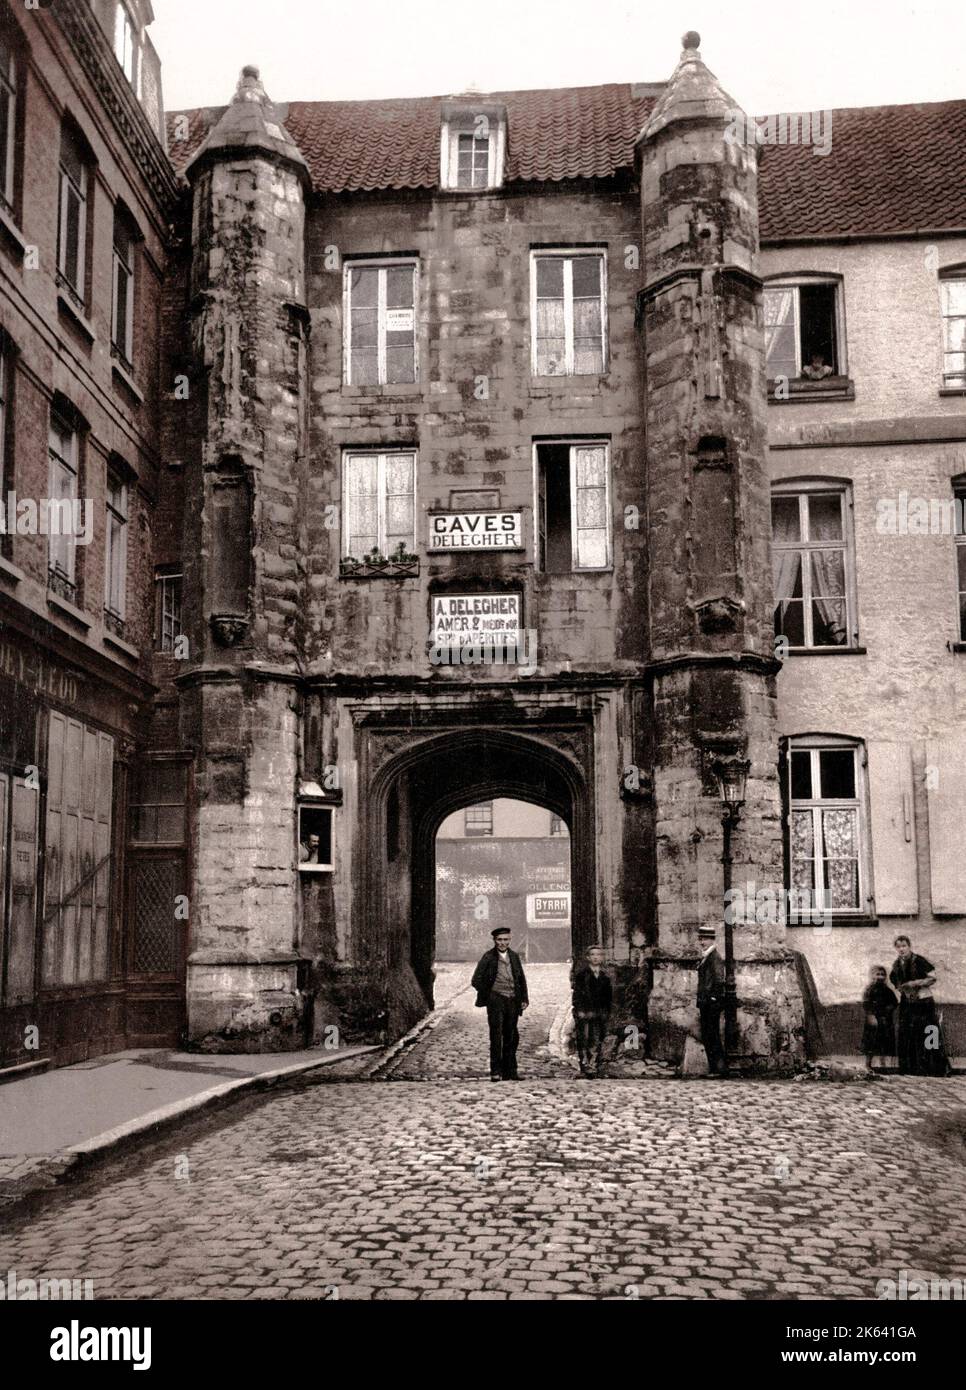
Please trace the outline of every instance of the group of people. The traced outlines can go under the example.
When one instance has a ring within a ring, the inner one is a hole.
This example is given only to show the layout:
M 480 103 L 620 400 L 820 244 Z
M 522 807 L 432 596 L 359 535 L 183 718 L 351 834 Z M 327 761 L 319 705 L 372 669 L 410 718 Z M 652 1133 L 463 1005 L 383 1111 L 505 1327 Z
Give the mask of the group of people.
M 885 966 L 874 966 L 862 1000 L 865 1018 L 861 1047 L 871 1070 L 877 1056 L 884 1067 L 896 1056 L 900 1074 L 944 1076 L 951 1070 L 933 995 L 937 970 L 926 958 L 913 952 L 909 936 L 901 935 L 895 938 L 897 957 L 888 975 Z M 526 976 L 519 955 L 510 948 L 511 932 L 504 927 L 492 931 L 494 946 L 481 957 L 472 978 L 477 1007 L 486 1008 L 489 1031 L 490 1079 L 494 1082 L 519 1080 L 517 1059 L 519 1018 L 529 1005 Z M 580 1076 L 589 1079 L 598 1077 L 612 1006 L 612 984 L 603 966 L 603 950 L 596 945 L 587 950 L 585 964 L 573 974 L 572 1002 Z M 715 945 L 715 928 L 703 925 L 698 932 L 703 948 L 697 971 L 697 1000 L 701 1037 L 711 1075 L 728 1075 L 728 1056 L 720 1035 L 725 1007 L 725 965 Z
M 517 1060 L 519 1018 L 529 1005 L 527 982 L 519 955 L 510 949 L 511 932 L 505 928 L 498 928 L 491 933 L 495 945 L 481 957 L 472 978 L 472 986 L 477 992 L 476 1006 L 486 1008 L 489 1032 L 491 1082 L 519 1080 Z M 612 1004 L 612 984 L 603 967 L 603 950 L 595 946 L 588 950 L 585 965 L 574 974 L 572 990 L 575 1028 L 581 1076 L 590 1079 L 599 1076 L 603 1046 L 607 1033 Z

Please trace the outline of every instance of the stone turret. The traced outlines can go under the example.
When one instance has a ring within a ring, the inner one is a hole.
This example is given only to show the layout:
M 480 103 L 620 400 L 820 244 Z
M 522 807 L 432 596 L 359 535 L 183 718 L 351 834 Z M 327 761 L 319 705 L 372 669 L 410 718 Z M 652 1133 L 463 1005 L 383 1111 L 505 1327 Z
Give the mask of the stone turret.
M 186 478 L 185 563 L 191 662 L 181 680 L 183 737 L 197 749 L 196 784 L 198 791 L 188 979 L 189 1037 L 210 1049 L 257 1050 L 301 1046 L 303 1009 L 296 952 L 296 805 L 298 781 L 298 721 L 293 689 L 298 670 L 301 575 L 298 562 L 305 391 L 304 197 L 309 181 L 304 159 L 281 123 L 254 67 L 244 68 L 233 100 L 198 150 L 186 171 L 193 197 L 191 300 L 195 376 L 202 445 Z
M 722 923 L 721 813 L 713 764 L 721 757 L 750 762 L 745 809 L 734 836 L 735 886 L 777 892 L 783 883 L 773 634 L 764 350 L 758 256 L 757 166 L 755 148 L 732 140 L 738 109 L 700 58 L 698 35 L 688 33 L 677 68 L 638 139 L 646 273 L 641 312 L 645 339 L 649 562 L 651 575 L 649 651 L 653 698 L 658 931 L 650 1006 L 652 1045 L 679 1056 L 683 1032 L 693 1018 L 698 926 Z M 780 912 L 770 922 L 735 925 L 741 1052 L 766 1065 L 801 1048 L 801 1003 Z

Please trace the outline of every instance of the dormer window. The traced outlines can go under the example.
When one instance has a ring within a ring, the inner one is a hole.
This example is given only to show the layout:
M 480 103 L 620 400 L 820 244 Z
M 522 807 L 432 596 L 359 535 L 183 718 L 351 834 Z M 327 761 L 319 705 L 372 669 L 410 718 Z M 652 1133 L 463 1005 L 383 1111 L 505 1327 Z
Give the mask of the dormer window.
M 502 183 L 506 136 L 506 108 L 493 102 L 481 102 L 477 104 L 462 102 L 444 102 L 442 110 L 440 187 L 444 189 L 480 191 L 500 187 Z

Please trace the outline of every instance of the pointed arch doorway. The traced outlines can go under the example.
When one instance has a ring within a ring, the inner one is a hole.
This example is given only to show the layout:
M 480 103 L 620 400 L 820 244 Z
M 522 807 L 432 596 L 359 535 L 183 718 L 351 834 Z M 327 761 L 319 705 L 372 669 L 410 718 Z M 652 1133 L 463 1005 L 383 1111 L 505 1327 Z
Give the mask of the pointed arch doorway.
M 436 835 L 443 821 L 456 810 L 481 802 L 505 798 L 532 803 L 560 817 L 569 832 L 572 897 L 571 936 L 573 953 L 580 953 L 597 938 L 596 871 L 592 794 L 583 770 L 573 758 L 539 737 L 502 729 L 472 728 L 419 739 L 389 762 L 372 781 L 366 851 L 368 867 L 366 902 L 368 955 L 377 950 L 385 958 L 391 978 L 408 977 L 424 1011 L 432 1007 L 436 920 Z M 411 1000 L 403 1012 L 414 1010 Z

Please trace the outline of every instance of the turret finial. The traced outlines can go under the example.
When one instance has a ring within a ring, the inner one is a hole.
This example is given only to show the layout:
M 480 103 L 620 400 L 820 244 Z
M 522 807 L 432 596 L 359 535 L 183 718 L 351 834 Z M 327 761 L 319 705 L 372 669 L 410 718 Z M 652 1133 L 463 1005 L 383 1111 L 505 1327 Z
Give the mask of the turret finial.
M 682 46 L 684 50 L 699 50 L 701 40 L 699 33 L 695 31 L 687 31 L 682 38 Z

